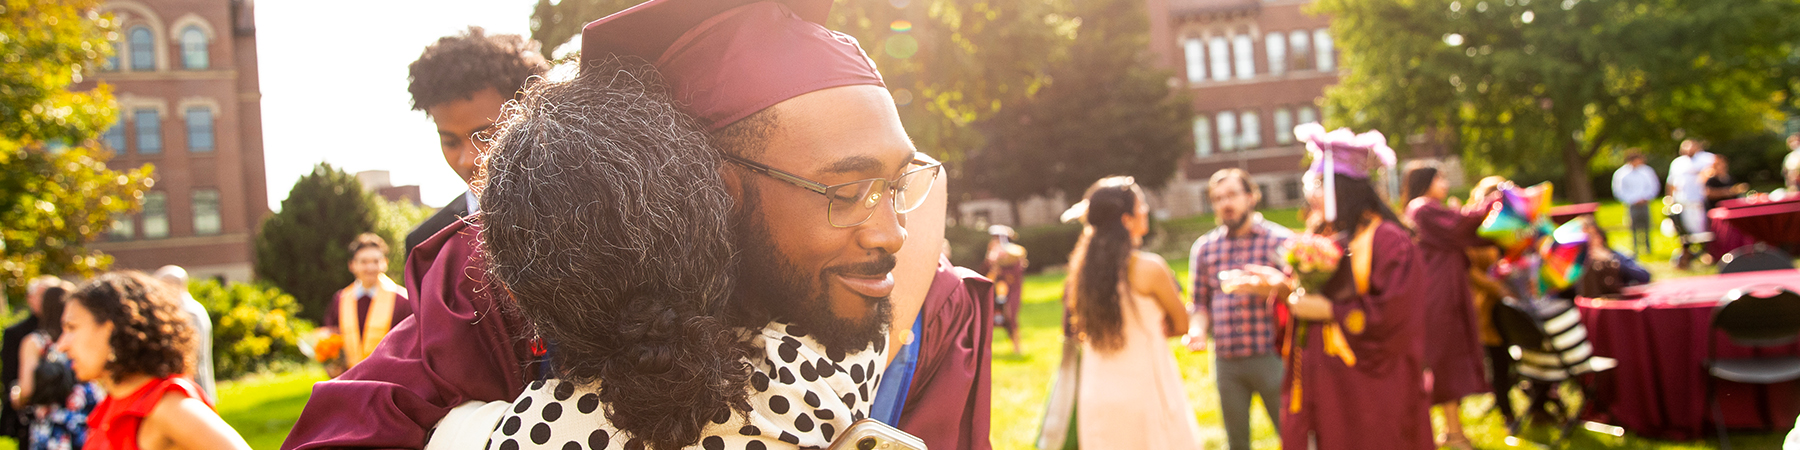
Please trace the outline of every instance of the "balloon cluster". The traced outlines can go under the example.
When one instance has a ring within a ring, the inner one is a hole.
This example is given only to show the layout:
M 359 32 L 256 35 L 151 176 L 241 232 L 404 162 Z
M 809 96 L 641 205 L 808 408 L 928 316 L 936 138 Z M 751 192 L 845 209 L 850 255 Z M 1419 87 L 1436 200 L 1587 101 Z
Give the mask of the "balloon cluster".
M 1547 182 L 1526 188 L 1509 185 L 1499 189 L 1500 199 L 1494 203 L 1477 231 L 1478 235 L 1495 243 L 1502 249 L 1502 258 L 1495 268 L 1495 274 L 1512 285 L 1515 294 L 1537 299 L 1545 294 L 1565 291 L 1579 280 L 1583 271 L 1588 249 L 1588 236 L 1579 221 L 1571 221 L 1559 227 L 1553 225 L 1549 212 L 1553 185 Z

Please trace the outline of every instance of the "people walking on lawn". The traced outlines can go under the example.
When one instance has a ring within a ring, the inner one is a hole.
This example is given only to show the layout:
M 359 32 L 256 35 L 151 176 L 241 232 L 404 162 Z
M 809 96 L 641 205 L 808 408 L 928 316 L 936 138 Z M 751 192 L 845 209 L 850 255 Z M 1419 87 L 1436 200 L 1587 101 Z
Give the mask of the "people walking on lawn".
M 1013 242 L 1018 239 L 1017 233 L 1010 227 L 1003 225 L 991 225 L 989 229 L 990 239 L 984 263 L 987 268 L 987 277 L 994 283 L 995 323 L 996 327 L 1006 330 L 1012 344 L 1014 355 L 1022 354 L 1018 323 L 1020 307 L 1023 297 L 1023 281 L 1025 270 L 1029 265 L 1026 248 Z
M 1477 323 L 1478 315 L 1474 306 L 1468 271 L 1471 263 L 1466 252 L 1487 242 L 1475 234 L 1496 197 L 1470 198 L 1466 207 L 1458 209 L 1449 205 L 1449 180 L 1435 167 L 1423 166 L 1411 169 L 1405 174 L 1406 220 L 1414 227 L 1419 262 L 1433 271 L 1434 275 L 1426 277 L 1423 290 L 1425 343 L 1425 365 L 1431 376 L 1431 402 L 1437 406 L 1445 425 L 1445 431 L 1438 440 L 1438 445 L 1464 450 L 1474 448 L 1463 432 L 1460 412 L 1462 397 L 1489 391 Z
M 181 305 L 195 331 L 196 349 L 196 358 L 191 362 L 195 365 L 187 370 L 210 402 L 218 402 L 214 376 L 212 336 L 213 327 L 210 315 L 202 304 L 198 302 L 188 290 L 188 274 L 184 267 L 176 265 L 164 265 L 153 274 L 158 279 L 167 283 L 177 292 L 181 299 Z
M 1295 322 L 1287 341 L 1287 369 L 1284 373 L 1281 428 L 1283 448 L 1330 450 L 1365 449 L 1434 449 L 1423 370 L 1427 279 L 1438 272 L 1428 273 L 1412 237 L 1374 187 L 1371 177 L 1377 167 L 1393 165 L 1393 154 L 1378 131 L 1356 136 L 1346 129 L 1327 133 L 1317 123 L 1296 127 L 1296 136 L 1308 144 L 1313 161 L 1305 177 L 1309 232 L 1333 239 L 1345 256 L 1320 292 L 1287 289 L 1288 308 Z
M 1611 183 L 1613 194 L 1621 204 L 1626 206 L 1632 240 L 1632 248 L 1635 255 L 1641 257 L 1650 253 L 1650 231 L 1651 225 L 1650 202 L 1658 197 L 1660 193 L 1661 183 L 1653 168 L 1647 166 L 1645 156 L 1636 148 L 1625 151 L 1625 164 L 1614 172 Z
M 1260 189 L 1243 169 L 1229 168 L 1216 171 L 1207 182 L 1207 194 L 1217 227 L 1196 240 L 1191 249 L 1189 271 L 1192 282 L 1191 315 L 1183 341 L 1190 351 L 1199 352 L 1213 350 L 1221 416 L 1230 450 L 1250 450 L 1250 412 L 1252 396 L 1260 396 L 1271 423 L 1279 430 L 1279 403 L 1283 364 L 1276 345 L 1276 315 L 1267 293 L 1236 289 L 1239 279 L 1223 280 L 1225 274 L 1243 274 L 1257 266 L 1274 269 L 1286 268 L 1280 251 L 1293 237 L 1291 230 L 1264 219 L 1256 209 L 1261 199 Z
M 426 48 L 419 58 L 408 66 L 412 110 L 425 112 L 435 125 L 444 160 L 465 183 L 475 182 L 477 161 L 486 151 L 485 133 L 500 119 L 503 105 L 525 87 L 529 80 L 546 72 L 549 67 L 534 41 L 515 34 L 489 34 L 480 27 L 472 26 L 458 34 L 444 37 Z M 481 210 L 473 190 L 459 195 L 409 232 L 405 239 L 405 253 L 408 258 L 415 247 L 453 222 Z
M 332 298 L 326 302 L 321 328 L 328 336 L 327 341 L 338 343 L 338 355 L 326 364 L 328 375 L 334 377 L 359 364 L 371 355 L 392 329 L 413 313 L 413 303 L 408 300 L 406 289 L 386 277 L 388 247 L 381 237 L 373 233 L 362 233 L 349 245 L 351 256 L 348 266 L 355 278 L 352 284 L 334 293 Z
M 63 334 L 55 346 L 68 355 L 76 378 L 81 381 L 98 381 L 108 396 L 90 413 L 88 439 L 83 448 L 90 450 L 175 449 L 250 449 L 242 437 L 217 415 L 196 384 L 182 374 L 193 354 L 193 331 L 179 305 L 177 294 L 162 282 L 139 272 L 107 273 L 85 283 L 71 295 L 62 317 Z
M 1076 410 L 1077 434 L 1081 448 L 1156 449 L 1199 448 L 1199 429 L 1167 340 L 1182 334 L 1189 315 L 1179 298 L 1175 276 L 1161 256 L 1139 250 L 1149 229 L 1149 209 L 1143 192 L 1130 177 L 1109 177 L 1095 183 L 1076 207 L 1086 209 L 1081 215 L 1083 231 L 1070 257 L 1068 310 L 1073 311 L 1072 326 L 1082 344 Z

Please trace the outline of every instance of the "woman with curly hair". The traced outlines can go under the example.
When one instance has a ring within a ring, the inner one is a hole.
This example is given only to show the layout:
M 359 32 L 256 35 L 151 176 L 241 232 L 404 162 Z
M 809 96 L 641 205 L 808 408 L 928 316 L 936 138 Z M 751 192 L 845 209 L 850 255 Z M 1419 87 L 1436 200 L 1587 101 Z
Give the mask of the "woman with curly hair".
M 63 334 L 56 347 L 69 355 L 77 380 L 98 382 L 108 395 L 92 412 L 89 419 L 89 438 L 84 448 L 91 450 L 178 449 L 249 449 L 247 443 L 211 409 L 197 385 L 180 373 L 187 365 L 193 343 L 193 333 L 173 291 L 167 285 L 137 271 L 107 273 L 81 286 L 72 294 L 62 316 Z

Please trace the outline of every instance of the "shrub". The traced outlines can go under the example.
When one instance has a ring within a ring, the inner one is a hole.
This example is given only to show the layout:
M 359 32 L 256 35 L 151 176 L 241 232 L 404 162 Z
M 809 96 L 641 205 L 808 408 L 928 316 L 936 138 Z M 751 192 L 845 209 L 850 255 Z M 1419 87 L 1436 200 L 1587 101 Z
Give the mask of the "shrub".
M 307 360 L 298 347 L 299 336 L 313 328 L 312 323 L 295 317 L 301 307 L 293 297 L 272 286 L 235 283 L 223 286 L 212 280 L 191 282 L 188 289 L 207 310 L 213 321 L 213 358 L 215 377 L 221 381 L 267 370 L 274 366 L 303 362 Z

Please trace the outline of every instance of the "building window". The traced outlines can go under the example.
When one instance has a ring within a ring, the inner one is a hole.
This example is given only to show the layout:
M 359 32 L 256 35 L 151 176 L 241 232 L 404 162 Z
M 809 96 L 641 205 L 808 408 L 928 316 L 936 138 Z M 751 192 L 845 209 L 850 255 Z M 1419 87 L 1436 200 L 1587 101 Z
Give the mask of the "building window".
M 131 29 L 128 34 L 130 54 L 130 63 L 132 71 L 148 71 L 155 70 L 154 43 L 153 34 L 145 27 L 139 26 Z
M 1195 153 L 1197 157 L 1206 157 L 1213 153 L 1213 143 L 1211 137 L 1211 125 L 1209 120 L 1203 116 L 1194 118 L 1192 129 L 1195 141 Z
M 1304 106 L 1299 108 L 1297 114 L 1297 121 L 1299 124 L 1303 124 L 1319 122 L 1316 110 L 1310 106 Z
M 1316 49 L 1316 62 L 1319 71 L 1331 71 L 1335 70 L 1335 58 L 1332 39 L 1327 28 L 1321 28 L 1313 32 L 1314 41 L 1314 45 Z
M 190 70 L 204 70 L 209 68 L 209 62 L 208 43 L 205 34 L 196 26 L 189 26 L 182 33 L 180 38 L 181 42 L 183 68 Z
M 1236 77 L 1242 79 L 1248 79 L 1253 77 L 1255 73 L 1254 60 L 1254 48 L 1251 37 L 1247 35 L 1239 35 L 1234 37 L 1233 42 L 1233 52 Z
M 1293 130 L 1295 126 L 1292 115 L 1289 109 L 1285 108 L 1277 108 L 1273 114 L 1273 126 L 1277 144 L 1285 145 L 1291 143 L 1294 138 Z
M 1285 35 L 1281 33 L 1269 33 L 1265 38 L 1265 44 L 1267 55 L 1269 73 L 1273 75 L 1278 75 L 1285 72 L 1286 64 L 1286 59 L 1285 52 L 1287 46 Z
M 167 197 L 165 192 L 156 191 L 147 193 L 144 198 L 142 220 L 143 218 L 143 237 L 151 239 L 164 238 L 169 235 L 169 221 L 167 209 Z
M 192 192 L 193 223 L 195 235 L 215 235 L 220 233 L 222 221 L 220 211 L 220 194 L 218 190 L 210 189 L 203 189 Z
M 129 215 L 119 214 L 112 217 L 108 232 L 109 238 L 113 240 L 129 240 L 133 238 L 134 232 L 134 224 Z
M 1183 41 L 1183 48 L 1186 66 L 1187 80 L 1191 83 L 1196 83 L 1204 81 L 1207 74 L 1205 70 L 1205 63 L 1203 53 L 1204 43 L 1198 38 L 1188 38 Z
M 1282 183 L 1282 190 L 1286 200 L 1296 200 L 1302 198 L 1301 189 L 1301 182 L 1297 179 L 1290 179 Z
M 1213 81 L 1227 81 L 1230 77 L 1230 66 L 1229 45 L 1225 39 L 1221 37 L 1214 37 L 1209 41 L 1207 50 L 1209 54 L 1210 72 Z
M 162 150 L 160 118 L 156 109 L 139 109 L 134 112 L 137 135 L 137 153 L 142 154 L 159 154 Z
M 1300 30 L 1290 32 L 1288 41 L 1290 45 L 1290 50 L 1289 59 L 1290 65 L 1293 70 L 1309 70 L 1314 68 L 1310 42 L 1311 36 L 1308 31 Z
M 116 120 L 115 124 L 108 128 L 101 136 L 103 144 L 107 150 L 115 154 L 120 153 L 126 148 L 125 127 L 125 122 L 122 113 Z
M 215 148 L 214 121 L 211 109 L 204 107 L 192 107 L 186 110 L 186 122 L 190 152 L 212 152 Z
M 1238 141 L 1238 147 L 1241 149 L 1253 149 L 1261 146 L 1260 137 L 1260 130 L 1258 120 L 1258 114 L 1254 111 L 1242 111 L 1239 116 L 1241 123 L 1240 130 L 1242 134 Z
M 107 57 L 101 68 L 102 71 L 109 72 L 115 72 L 120 70 L 120 56 L 125 52 L 123 45 L 117 41 L 112 41 L 110 44 L 114 52 Z
M 1238 135 L 1236 130 L 1237 126 L 1237 118 L 1235 113 L 1228 111 L 1217 113 L 1216 120 L 1218 127 L 1218 145 L 1221 152 L 1235 151 L 1238 147 L 1236 142 Z

